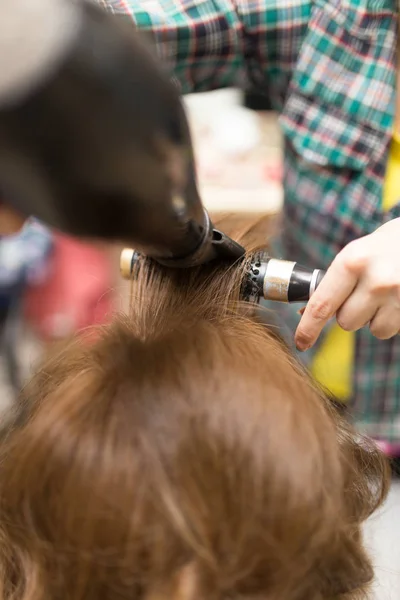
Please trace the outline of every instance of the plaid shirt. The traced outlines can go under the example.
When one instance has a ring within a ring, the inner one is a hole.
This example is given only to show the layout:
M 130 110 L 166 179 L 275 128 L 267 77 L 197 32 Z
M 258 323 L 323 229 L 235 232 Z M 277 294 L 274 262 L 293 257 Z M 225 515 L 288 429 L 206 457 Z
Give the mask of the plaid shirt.
M 97 0 L 111 11 L 131 17 L 138 27 L 152 32 L 160 54 L 179 82 L 183 93 L 210 90 L 218 87 L 251 84 L 267 94 L 279 112 L 285 143 L 283 234 L 276 247 L 277 254 L 300 261 L 311 266 L 326 268 L 338 252 L 350 241 L 371 232 L 387 220 L 400 216 L 400 203 L 388 213 L 382 211 L 382 194 L 386 163 L 391 139 L 395 106 L 397 15 L 397 0 Z M 360 428 L 371 435 L 394 441 L 400 441 L 400 336 L 388 341 L 377 341 L 366 329 L 357 333 L 354 379 L 354 409 Z M 299 320 L 291 306 L 275 306 L 293 329 Z M 309 350 L 304 359 L 312 360 L 314 352 Z

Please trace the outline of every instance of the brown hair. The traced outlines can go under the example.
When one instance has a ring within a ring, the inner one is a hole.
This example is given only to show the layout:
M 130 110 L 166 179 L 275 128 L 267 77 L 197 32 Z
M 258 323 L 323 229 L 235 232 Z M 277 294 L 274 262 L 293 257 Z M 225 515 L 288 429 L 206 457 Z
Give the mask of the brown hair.
M 177 273 L 143 261 L 133 285 L 131 314 L 102 329 L 96 341 L 74 340 L 49 359 L 39 370 L 23 392 L 14 422 L 2 444 L 0 478 L 0 600 L 329 600 L 347 594 L 355 598 L 372 578 L 371 565 L 361 543 L 360 525 L 381 502 L 387 491 L 387 464 L 373 445 L 357 436 L 269 330 L 255 319 L 250 307 L 238 303 L 244 266 L 217 265 Z

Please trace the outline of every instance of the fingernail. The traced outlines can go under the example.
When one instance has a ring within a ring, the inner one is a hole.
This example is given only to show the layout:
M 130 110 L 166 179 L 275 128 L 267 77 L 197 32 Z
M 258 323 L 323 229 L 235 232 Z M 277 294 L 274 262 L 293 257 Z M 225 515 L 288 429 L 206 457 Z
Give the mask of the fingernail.
M 308 345 L 300 341 L 296 341 L 296 347 L 298 351 L 303 352 L 307 351 L 310 347 L 310 345 Z

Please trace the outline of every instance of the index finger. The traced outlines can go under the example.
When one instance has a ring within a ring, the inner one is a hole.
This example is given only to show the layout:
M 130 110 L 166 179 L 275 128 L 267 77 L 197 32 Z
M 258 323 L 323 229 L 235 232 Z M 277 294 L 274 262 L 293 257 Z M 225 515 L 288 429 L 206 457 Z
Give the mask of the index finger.
M 325 276 L 307 304 L 295 334 L 295 342 L 298 349 L 304 351 L 312 347 L 318 338 L 323 328 L 330 319 L 335 315 L 338 310 L 353 291 L 358 281 L 358 275 L 350 271 L 343 266 L 340 261 L 334 261 L 328 270 Z

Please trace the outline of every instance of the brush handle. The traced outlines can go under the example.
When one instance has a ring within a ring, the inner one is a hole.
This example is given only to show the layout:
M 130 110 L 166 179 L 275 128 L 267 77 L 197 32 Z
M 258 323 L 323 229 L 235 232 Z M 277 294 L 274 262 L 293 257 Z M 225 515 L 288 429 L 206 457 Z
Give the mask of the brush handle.
M 314 292 L 325 275 L 325 271 L 318 269 L 311 269 L 294 262 L 271 259 L 267 262 L 263 283 L 263 294 L 264 299 L 274 300 L 289 303 L 307 302 L 311 297 Z
M 325 275 L 325 271 L 318 269 L 311 269 L 295 263 L 289 283 L 288 290 L 288 303 L 303 302 L 307 302 L 315 291 Z
M 269 258 L 258 259 L 252 264 L 249 276 L 250 280 L 247 296 L 288 303 L 307 302 L 319 285 L 325 274 L 325 271 L 318 269 L 311 269 L 303 266 L 295 262 Z

